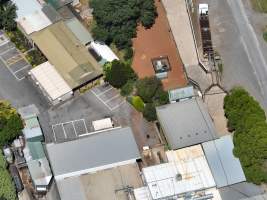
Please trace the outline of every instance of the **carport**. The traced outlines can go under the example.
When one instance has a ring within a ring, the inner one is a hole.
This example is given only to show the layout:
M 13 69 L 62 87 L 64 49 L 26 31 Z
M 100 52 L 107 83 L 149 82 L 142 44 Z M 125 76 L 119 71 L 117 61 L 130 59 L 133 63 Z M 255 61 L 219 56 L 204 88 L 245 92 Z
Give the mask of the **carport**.
M 48 61 L 34 68 L 29 72 L 31 76 L 31 77 L 35 83 L 41 90 L 48 99 L 53 105 L 55 105 L 72 97 L 73 93 L 71 88 L 70 87 L 66 82 L 59 74 L 56 70 L 53 65 L 51 65 Z

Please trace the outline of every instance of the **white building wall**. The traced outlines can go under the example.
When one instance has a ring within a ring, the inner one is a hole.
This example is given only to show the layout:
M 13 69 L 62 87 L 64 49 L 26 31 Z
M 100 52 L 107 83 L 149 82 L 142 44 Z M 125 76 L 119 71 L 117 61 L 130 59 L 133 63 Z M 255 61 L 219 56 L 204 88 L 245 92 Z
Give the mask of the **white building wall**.
M 125 165 L 132 164 L 136 162 L 136 159 L 131 159 L 133 160 L 130 160 L 114 163 L 106 165 L 93 168 L 86 169 L 78 171 L 68 173 L 59 175 L 55 175 L 55 180 L 58 181 L 62 180 L 63 179 L 71 177 L 78 176 L 85 174 L 92 173 L 103 170 L 116 167 L 119 166 Z

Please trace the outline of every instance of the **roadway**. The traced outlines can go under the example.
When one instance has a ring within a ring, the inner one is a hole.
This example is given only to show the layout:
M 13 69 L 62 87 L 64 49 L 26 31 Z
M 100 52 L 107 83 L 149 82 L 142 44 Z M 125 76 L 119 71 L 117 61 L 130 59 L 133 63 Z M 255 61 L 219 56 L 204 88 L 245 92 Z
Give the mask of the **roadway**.
M 213 43 L 217 51 L 221 54 L 224 64 L 222 82 L 223 86 L 228 90 L 235 86 L 243 86 L 259 101 L 267 112 L 267 68 L 266 59 L 264 55 L 265 51 L 260 44 L 256 34 L 248 16 L 247 11 L 243 4 L 242 0 L 202 0 L 199 2 L 204 2 L 209 4 L 209 11 Z

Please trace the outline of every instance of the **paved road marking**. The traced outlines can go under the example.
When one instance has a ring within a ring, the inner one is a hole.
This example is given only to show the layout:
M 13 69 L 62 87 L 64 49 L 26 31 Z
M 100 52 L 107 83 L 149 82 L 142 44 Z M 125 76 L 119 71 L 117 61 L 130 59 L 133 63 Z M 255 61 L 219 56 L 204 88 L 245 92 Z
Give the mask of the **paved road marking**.
M 31 66 L 27 64 L 28 65 L 26 65 L 20 69 L 14 72 L 16 75 L 16 73 L 25 69 L 28 67 L 32 67 Z
M 106 103 L 120 96 L 120 94 L 118 94 L 114 96 L 106 101 L 104 102 Z
M 15 49 L 15 47 L 11 47 L 13 48 L 10 48 L 1 53 L 0 56 L 4 55 L 6 53 L 11 50 Z M 2 46 L 2 45 L 1 44 L 1 46 Z
M 106 101 L 104 101 L 92 90 L 90 90 L 97 98 L 98 99 L 110 110 L 113 108 L 109 108 L 111 107 L 109 105 L 104 102 Z

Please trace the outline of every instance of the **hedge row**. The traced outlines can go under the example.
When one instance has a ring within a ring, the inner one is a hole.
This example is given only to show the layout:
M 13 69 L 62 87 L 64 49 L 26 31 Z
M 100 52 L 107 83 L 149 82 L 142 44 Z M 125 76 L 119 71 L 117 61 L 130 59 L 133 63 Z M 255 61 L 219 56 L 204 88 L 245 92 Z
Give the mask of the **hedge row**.
M 230 92 L 224 99 L 224 104 L 225 114 L 228 120 L 228 127 L 230 131 L 234 131 L 234 155 L 239 158 L 246 176 L 247 181 L 259 184 L 263 182 L 267 182 L 267 171 L 266 167 L 267 151 L 267 126 L 266 119 L 264 111 L 259 104 L 247 91 L 242 88 L 233 88 Z

